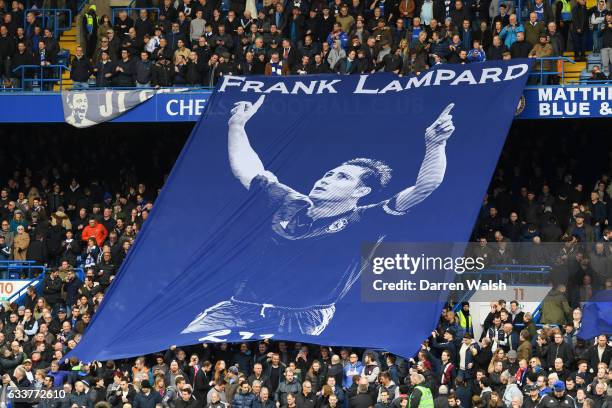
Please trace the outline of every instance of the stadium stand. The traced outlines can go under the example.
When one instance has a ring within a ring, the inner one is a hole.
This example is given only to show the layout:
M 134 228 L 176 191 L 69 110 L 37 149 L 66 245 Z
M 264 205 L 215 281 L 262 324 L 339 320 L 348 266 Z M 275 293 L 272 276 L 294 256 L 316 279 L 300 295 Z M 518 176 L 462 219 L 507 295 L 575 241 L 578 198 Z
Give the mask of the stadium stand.
M 610 408 L 612 404 L 612 347 L 605 333 L 591 340 L 579 339 L 583 306 L 598 288 L 612 288 L 612 171 L 609 121 L 553 122 L 535 131 L 530 122 L 515 123 L 471 235 L 477 251 L 490 257 L 490 267 L 553 287 L 528 313 L 516 297 L 490 302 L 482 318 L 471 305 L 472 292 L 447 304 L 432 335 L 411 359 L 380 351 L 266 340 L 259 343 L 171 346 L 157 354 L 122 360 L 85 362 L 64 357 L 81 339 L 149 213 L 191 126 L 187 124 L 126 125 L 120 134 L 112 124 L 95 126 L 85 135 L 64 126 L 2 125 L 0 153 L 0 271 L 3 279 L 21 278 L 28 283 L 0 306 L 0 407 L 107 408 L 460 408 Z M 538 59 L 529 85 L 609 82 L 612 57 L 612 16 L 609 3 L 597 1 L 399 0 L 306 1 L 252 0 L 140 0 L 121 2 L 65 0 L 0 1 L 0 61 L 3 91 L 52 91 L 90 88 L 213 87 L 222 75 L 296 75 L 333 72 L 349 75 L 379 71 L 415 75 L 439 63 L 463 64 L 495 59 L 533 57 Z M 16 401 L 7 394 L 10 386 L 47 391 L 52 397 Z M 185 214 L 186 229 L 197 214 Z M 355 320 L 355 327 L 367 331 L 367 323 Z
M 541 1 L 414 1 L 356 1 L 348 3 L 295 0 L 286 4 L 278 1 L 242 2 L 198 0 L 180 1 L 134 1 L 123 7 L 99 6 L 110 14 L 99 14 L 97 4 L 74 0 L 54 1 L 29 0 L 3 3 L 0 8 L 4 23 L 0 31 L 3 85 L 5 90 L 53 90 L 98 87 L 166 87 L 170 86 L 213 87 L 221 75 L 234 74 L 249 75 L 256 74 L 277 75 L 333 72 L 349 74 L 383 71 L 404 75 L 417 74 L 439 63 L 465 64 L 487 60 L 533 57 L 539 60 L 530 84 L 551 84 L 580 81 L 606 81 L 609 75 L 612 23 L 608 4 L 599 0 L 594 4 Z
M 581 324 L 581 307 L 597 287 L 611 287 L 612 232 L 606 227 L 612 211 L 608 124 L 605 120 L 589 123 L 573 122 L 572 135 L 560 135 L 567 122 L 553 122 L 537 139 L 521 137 L 533 126 L 522 121 L 513 126 L 472 235 L 479 251 L 490 254 L 491 264 L 523 276 L 537 272 L 555 286 L 533 313 L 521 310 L 522 303 L 512 298 L 491 302 L 482 320 L 471 308 L 469 297 L 444 308 L 436 329 L 412 360 L 379 351 L 265 340 L 258 343 L 199 345 L 183 348 L 172 346 L 158 354 L 116 361 L 88 362 L 63 358 L 79 341 L 146 218 L 181 147 L 190 125 L 125 125 L 123 135 L 108 131 L 116 124 L 93 127 L 87 137 L 66 126 L 33 126 L 29 136 L 20 134 L 21 125 L 3 126 L 1 191 L 0 268 L 5 278 L 11 273 L 28 274 L 39 282 L 0 307 L 0 369 L 5 387 L 29 387 L 50 392 L 52 400 L 33 399 L 23 403 L 28 406 L 81 407 L 247 407 L 332 408 L 407 407 L 609 407 L 612 349 L 603 335 L 589 342 L 578 338 Z M 550 257 L 519 257 L 520 244 L 543 242 L 563 242 Z M 562 279 L 555 272 L 559 256 L 565 254 Z M 148 137 L 154 126 L 160 137 Z M 13 403 L 2 393 L 0 403 Z M 594 165 L 581 166 L 585 157 Z M 586 129 L 594 134 L 583 138 Z

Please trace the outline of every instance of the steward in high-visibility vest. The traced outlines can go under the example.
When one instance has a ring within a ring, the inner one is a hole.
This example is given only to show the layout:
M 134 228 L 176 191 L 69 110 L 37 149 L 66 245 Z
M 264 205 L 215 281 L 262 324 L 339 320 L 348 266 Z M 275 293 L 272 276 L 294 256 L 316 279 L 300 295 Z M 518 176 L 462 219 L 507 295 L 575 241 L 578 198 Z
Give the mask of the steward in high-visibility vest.
M 473 336 L 473 327 L 472 318 L 470 314 L 469 306 L 469 302 L 462 302 L 462 308 L 457 313 L 457 317 L 459 321 L 459 326 L 464 329 L 465 333 Z
M 82 17 L 81 27 L 82 37 L 84 39 L 85 47 L 86 54 L 88 58 L 92 57 L 97 46 L 98 18 L 96 12 L 97 10 L 95 5 L 91 5 L 87 11 Z
M 411 382 L 414 387 L 413 391 L 410 396 L 408 402 L 408 408 L 434 408 L 434 400 L 430 389 L 420 384 L 424 383 L 425 379 L 423 375 L 418 373 L 412 373 L 410 377 Z
M 560 20 L 563 21 L 570 21 L 572 20 L 571 11 L 571 4 L 570 0 L 558 0 L 561 4 L 561 13 Z

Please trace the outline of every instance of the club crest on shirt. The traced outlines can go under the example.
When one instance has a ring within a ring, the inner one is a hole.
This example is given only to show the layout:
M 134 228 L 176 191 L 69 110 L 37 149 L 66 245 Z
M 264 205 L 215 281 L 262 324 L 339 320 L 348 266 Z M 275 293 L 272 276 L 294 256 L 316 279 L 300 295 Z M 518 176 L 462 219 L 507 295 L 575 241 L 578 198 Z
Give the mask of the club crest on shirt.
M 348 221 L 347 218 L 342 218 L 335 221 L 331 224 L 328 226 L 327 230 L 330 232 L 338 232 L 342 230 L 348 225 Z

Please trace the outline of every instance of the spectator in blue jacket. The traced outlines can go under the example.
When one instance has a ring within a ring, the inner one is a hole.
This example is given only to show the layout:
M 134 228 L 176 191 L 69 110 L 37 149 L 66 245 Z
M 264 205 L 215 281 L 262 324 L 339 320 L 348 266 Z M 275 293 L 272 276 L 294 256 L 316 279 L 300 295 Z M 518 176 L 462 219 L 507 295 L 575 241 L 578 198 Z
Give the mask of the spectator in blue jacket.
M 232 408 L 252 408 L 254 403 L 256 399 L 255 395 L 251 391 L 251 387 L 248 382 L 243 382 L 240 387 L 238 391 L 234 396 L 232 403 Z
M 349 362 L 344 367 L 344 374 L 343 385 L 346 390 L 351 387 L 353 383 L 353 376 L 357 375 L 361 376 L 363 372 L 364 368 L 363 364 L 359 360 L 357 354 L 351 353 L 349 357 Z
M 50 370 L 45 374 L 53 379 L 53 387 L 58 388 L 62 388 L 67 379 L 69 379 L 71 375 L 71 372 L 67 371 L 60 370 L 59 361 L 55 360 L 51 362 Z
M 486 61 L 486 55 L 484 50 L 483 50 L 479 40 L 474 40 L 473 43 L 473 47 L 468 53 L 468 60 L 471 62 L 482 62 Z
M 344 49 L 346 49 L 348 42 L 348 36 L 346 32 L 342 31 L 342 27 L 339 22 L 334 23 L 332 32 L 328 35 L 327 40 L 328 45 L 329 43 L 330 49 L 333 45 L 335 40 L 340 40 L 340 46 Z
M 503 40 L 506 47 L 510 48 L 513 43 L 517 41 L 517 32 L 524 32 L 524 28 L 521 24 L 517 22 L 517 17 L 515 14 L 511 14 L 509 18 L 509 24 L 503 28 L 499 35 L 502 40 Z

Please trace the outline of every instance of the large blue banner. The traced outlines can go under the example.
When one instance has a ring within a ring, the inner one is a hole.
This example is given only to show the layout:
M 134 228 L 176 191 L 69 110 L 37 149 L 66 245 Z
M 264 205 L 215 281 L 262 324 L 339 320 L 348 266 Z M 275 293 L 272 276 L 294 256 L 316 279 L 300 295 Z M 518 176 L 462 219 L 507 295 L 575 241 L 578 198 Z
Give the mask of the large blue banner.
M 74 354 L 83 360 L 119 358 L 161 350 L 172 345 L 271 338 L 326 344 L 383 348 L 402 355 L 413 354 L 435 325 L 445 293 L 440 291 L 428 302 L 398 303 L 362 301 L 359 277 L 368 254 L 360 252 L 364 243 L 374 248 L 383 242 L 455 242 L 467 240 L 517 106 L 529 69 L 529 61 L 516 60 L 505 62 L 438 67 L 419 77 L 400 78 L 390 75 L 223 78 L 188 141 L 126 261 Z
M 612 290 L 600 290 L 584 305 L 582 324 L 577 337 L 587 340 L 592 340 L 593 338 L 602 334 L 607 336 L 612 335 Z

